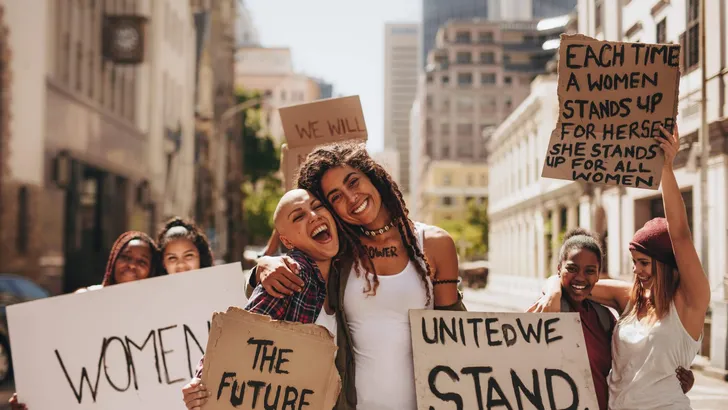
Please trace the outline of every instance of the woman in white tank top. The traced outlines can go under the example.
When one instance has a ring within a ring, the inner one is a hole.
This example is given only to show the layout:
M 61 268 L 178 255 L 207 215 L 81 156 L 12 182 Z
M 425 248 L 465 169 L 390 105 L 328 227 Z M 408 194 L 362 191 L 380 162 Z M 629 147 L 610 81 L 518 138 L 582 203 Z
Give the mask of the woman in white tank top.
M 691 408 L 689 399 L 685 396 L 675 375 L 676 367 L 688 368 L 699 349 L 705 317 L 710 300 L 710 287 L 691 238 L 685 206 L 672 167 L 679 145 L 677 130 L 672 135 L 662 128 L 662 136 L 655 139 L 664 151 L 665 157 L 662 173 L 663 200 L 666 218 L 657 218 L 647 222 L 634 236 L 629 246 L 633 261 L 634 280 L 632 284 L 616 280 L 601 280 L 593 288 L 591 299 L 614 308 L 622 315 L 613 333 L 612 344 L 612 370 L 609 377 L 609 408 L 613 410 L 647 410 L 652 409 L 683 410 Z M 552 306 L 551 295 L 545 295 L 542 305 Z
M 416 400 L 410 330 L 408 313 L 410 309 L 432 309 L 465 310 L 457 288 L 458 268 L 456 248 L 450 235 L 440 228 L 412 222 L 397 186 L 388 173 L 367 154 L 365 145 L 360 143 L 340 143 L 318 148 L 307 157 L 299 172 L 298 187 L 314 193 L 332 209 L 341 222 L 340 241 L 354 250 L 349 268 L 340 272 L 339 287 L 328 295 L 336 301 L 339 345 L 337 361 L 343 384 L 337 410 L 416 410 Z M 289 269 L 282 259 L 269 257 L 259 260 L 256 273 L 264 287 L 270 286 L 283 292 L 291 283 Z

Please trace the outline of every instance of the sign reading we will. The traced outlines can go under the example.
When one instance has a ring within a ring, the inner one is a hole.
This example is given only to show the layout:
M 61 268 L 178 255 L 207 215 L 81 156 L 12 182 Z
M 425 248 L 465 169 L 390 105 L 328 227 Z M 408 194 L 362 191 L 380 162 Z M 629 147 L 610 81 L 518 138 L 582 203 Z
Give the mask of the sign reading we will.
M 241 309 L 231 307 L 224 313 L 214 313 L 202 377 L 202 381 L 210 390 L 211 395 L 204 410 L 252 409 L 283 410 L 331 410 L 336 403 L 341 386 L 339 375 L 334 363 L 337 348 L 330 333 L 325 328 L 316 325 L 273 321 L 268 317 L 247 312 Z
M 239 264 L 235 263 L 196 271 L 147 279 L 82 293 L 65 295 L 9 306 L 8 317 L 16 386 L 19 399 L 31 409 L 52 409 L 57 410 L 80 409 L 128 410 L 184 409 L 181 389 L 192 377 L 207 344 L 211 313 L 233 305 L 244 306 L 246 302 L 244 290 L 246 279 L 241 273 Z
M 281 108 L 279 112 L 287 143 L 283 145 L 281 164 L 284 176 L 284 182 L 286 190 L 292 190 L 296 171 L 305 160 L 308 154 L 318 146 L 341 141 L 352 140 L 367 141 L 368 135 L 359 96 L 350 96 L 323 100 Z
M 679 77 L 680 46 L 600 41 L 578 34 L 561 36 L 558 73 L 559 119 L 550 139 L 542 174 L 543 177 L 658 190 L 664 155 L 654 137 L 660 136 L 660 125 L 672 132 L 677 112 Z
M 447 409 L 482 409 L 486 408 L 594 410 L 598 408 L 581 325 L 578 314 L 568 313 L 535 314 L 527 313 L 452 312 L 428 310 L 410 310 L 410 319 L 418 410 Z

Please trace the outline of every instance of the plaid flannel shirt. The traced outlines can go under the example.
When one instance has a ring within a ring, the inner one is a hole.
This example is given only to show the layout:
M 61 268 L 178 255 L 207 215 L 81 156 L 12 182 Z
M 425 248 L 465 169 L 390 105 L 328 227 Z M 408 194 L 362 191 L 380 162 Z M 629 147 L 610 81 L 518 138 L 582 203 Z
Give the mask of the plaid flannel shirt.
M 292 295 L 284 298 L 276 298 L 267 293 L 261 284 L 257 285 L 248 303 L 244 309 L 250 312 L 269 316 L 273 319 L 308 324 L 315 322 L 323 306 L 327 292 L 327 285 L 315 261 L 303 253 L 297 250 L 293 250 L 287 254 L 301 266 L 299 276 L 304 283 L 302 291 L 296 292 Z M 198 365 L 195 377 L 201 378 L 204 359 L 203 355 Z

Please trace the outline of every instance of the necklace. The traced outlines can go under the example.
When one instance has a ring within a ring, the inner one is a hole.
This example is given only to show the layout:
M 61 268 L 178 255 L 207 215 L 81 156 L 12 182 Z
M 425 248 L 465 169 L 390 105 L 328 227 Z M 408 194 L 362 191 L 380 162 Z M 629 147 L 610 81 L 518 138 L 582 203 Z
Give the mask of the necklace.
M 376 236 L 384 233 L 389 231 L 390 229 L 394 227 L 395 220 L 392 220 L 392 221 L 383 227 L 377 230 L 372 230 L 374 231 L 367 230 L 362 227 L 361 226 L 361 230 L 365 235 L 370 236 Z

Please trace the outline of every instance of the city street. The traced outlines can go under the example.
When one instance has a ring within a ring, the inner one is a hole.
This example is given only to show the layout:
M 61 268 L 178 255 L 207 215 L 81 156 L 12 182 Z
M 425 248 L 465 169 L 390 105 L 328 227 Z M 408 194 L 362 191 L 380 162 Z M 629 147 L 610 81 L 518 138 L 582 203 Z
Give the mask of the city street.
M 693 388 L 688 394 L 691 400 L 693 410 L 717 410 L 728 409 L 728 383 L 711 377 L 706 376 L 698 371 L 694 371 L 695 377 L 695 383 Z M 523 311 L 530 306 L 530 301 L 508 295 L 492 292 L 485 289 L 478 290 L 464 289 L 464 300 L 468 309 L 474 311 L 511 312 Z

